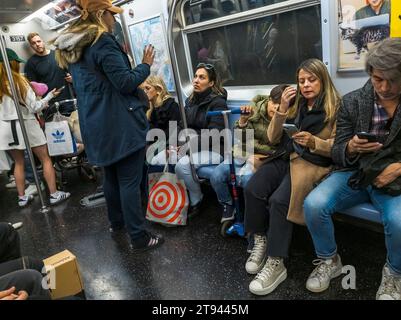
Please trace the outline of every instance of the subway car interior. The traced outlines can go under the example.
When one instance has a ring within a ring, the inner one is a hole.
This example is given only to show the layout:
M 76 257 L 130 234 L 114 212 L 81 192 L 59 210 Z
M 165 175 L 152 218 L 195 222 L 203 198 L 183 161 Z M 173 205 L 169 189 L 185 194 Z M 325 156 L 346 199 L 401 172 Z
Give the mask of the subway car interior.
M 396 272 L 400 249 L 395 243 L 397 236 L 388 231 L 379 201 L 362 200 L 348 206 L 339 206 L 327 224 L 322 217 L 314 228 L 308 209 L 316 190 L 330 178 L 337 168 L 329 150 L 327 155 L 313 152 L 307 141 L 302 150 L 309 156 L 330 161 L 328 165 L 309 167 L 295 165 L 305 156 L 297 151 L 295 135 L 303 133 L 298 125 L 308 117 L 315 119 L 311 108 L 281 127 L 279 142 L 293 147 L 277 156 L 280 147 L 268 147 L 278 115 L 291 114 L 292 102 L 298 109 L 313 107 L 331 95 L 341 97 L 364 86 L 371 77 L 365 70 L 365 61 L 380 41 L 401 37 L 393 21 L 401 9 L 396 0 L 89 0 L 0 0 L 0 79 L 0 233 L 0 297 L 22 297 L 11 280 L 4 286 L 1 279 L 32 268 L 25 261 L 38 261 L 49 286 L 39 293 L 27 293 L 27 299 L 36 295 L 50 299 L 124 300 L 368 300 L 379 298 L 379 290 L 392 291 L 386 297 L 401 301 L 401 274 Z M 205 153 L 192 150 L 190 133 L 182 141 L 188 148 L 172 146 L 172 130 L 166 148 L 160 150 L 165 162 L 149 157 L 149 150 L 160 141 L 149 137 L 148 129 L 174 115 L 168 110 L 157 111 L 160 101 L 175 100 L 177 129 L 219 129 L 218 139 L 229 145 L 216 163 L 195 163 Z M 235 131 L 247 127 L 254 138 L 260 127 L 248 127 L 256 111 L 262 109 L 259 121 L 264 122 L 264 156 L 245 159 L 241 168 L 236 163 Z M 282 175 L 290 179 L 284 205 L 270 194 L 250 188 L 269 188 L 273 179 L 283 180 Z M 335 254 L 317 255 L 326 238 L 319 241 L 316 229 L 323 230 L 326 224 L 335 232 Z M 318 176 L 305 194 L 294 200 L 294 180 L 304 170 Z M 315 149 L 321 140 L 334 149 L 337 141 L 335 125 L 329 137 L 311 139 L 321 130 L 307 134 Z M 234 160 L 225 167 L 225 193 L 215 190 L 222 158 Z M 289 209 L 301 200 L 299 221 L 291 220 Z M 391 284 L 383 289 L 385 264 L 391 265 Z M 329 80 L 308 69 L 307 64 L 319 65 Z M 276 172 L 260 179 L 267 166 L 277 165 Z M 362 9 L 375 11 L 374 17 L 365 16 L 356 21 Z M 242 175 L 247 165 L 252 166 L 246 186 Z M 281 222 L 274 222 L 274 211 L 281 212 L 285 213 Z M 285 84 L 278 99 L 274 93 L 279 84 Z M 168 165 L 166 155 L 170 159 L 175 155 L 179 162 Z M 151 83 L 152 76 L 162 80 L 163 85 Z M 316 113 L 316 118 L 329 113 L 321 108 Z M 398 223 L 400 227 L 401 207 L 397 206 Z M 277 224 L 286 232 L 270 230 Z M 301 155 L 292 164 L 292 154 Z M 301 206 L 305 198 L 310 200 L 308 206 Z M 311 281 L 321 281 L 318 290 Z M 275 109 L 269 116 L 270 102 Z M 288 135 L 293 126 L 295 136 Z

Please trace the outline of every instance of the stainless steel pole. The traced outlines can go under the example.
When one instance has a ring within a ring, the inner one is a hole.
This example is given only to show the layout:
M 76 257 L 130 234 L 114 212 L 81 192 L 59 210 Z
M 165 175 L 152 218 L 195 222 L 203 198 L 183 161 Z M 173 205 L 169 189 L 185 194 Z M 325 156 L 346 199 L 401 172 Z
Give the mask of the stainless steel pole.
M 0 45 L 1 53 L 3 57 L 3 63 L 5 67 L 12 94 L 18 117 L 24 141 L 25 141 L 26 149 L 33 170 L 35 182 L 38 192 L 42 207 L 41 208 L 42 213 L 48 212 L 49 210 L 44 201 L 44 198 L 41 189 L 35 162 L 33 154 L 30 145 L 22 114 L 19 105 L 19 95 L 17 92 L 13 78 L 11 69 L 7 55 L 6 46 L 6 41 L 4 35 L 1 35 L 0 40 Z
M 178 67 L 176 61 L 176 56 L 174 44 L 173 34 L 173 30 L 174 14 L 179 0 L 174 0 L 172 4 L 171 9 L 169 13 L 168 21 L 167 36 L 169 53 L 171 60 L 173 75 L 180 111 L 184 129 L 188 129 L 187 121 L 185 111 L 185 109 L 183 105 L 184 101 L 182 93 L 180 89 L 179 74 Z M 189 153 L 191 172 L 193 177 L 195 181 L 200 182 L 196 172 L 193 162 L 192 151 L 190 147 L 191 144 L 189 142 Z M 187 144 L 189 141 L 189 137 L 185 137 L 187 138 Z

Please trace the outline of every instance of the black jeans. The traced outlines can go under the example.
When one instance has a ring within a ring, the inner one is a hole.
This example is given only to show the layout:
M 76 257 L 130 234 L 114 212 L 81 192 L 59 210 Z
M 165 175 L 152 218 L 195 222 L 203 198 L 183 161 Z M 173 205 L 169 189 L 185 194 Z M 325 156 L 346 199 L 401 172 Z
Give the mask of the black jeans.
M 28 299 L 41 299 L 46 300 L 50 299 L 50 295 L 48 290 L 43 288 L 42 285 L 43 278 L 42 274 L 35 270 L 19 270 L 0 277 L 0 291 L 8 290 L 12 287 L 16 287 L 15 294 L 22 290 L 26 291 L 29 295 Z
M 43 269 L 44 265 L 43 261 L 38 259 L 27 256 L 23 256 L 23 257 L 0 263 L 0 276 L 2 276 L 15 271 L 27 269 L 31 269 L 40 272 L 44 271 Z
M 7 223 L 0 222 L 0 263 L 11 260 L 21 257 L 20 244 L 20 240 L 18 232 L 9 224 Z
M 287 258 L 290 244 L 292 236 L 293 224 L 287 220 L 287 216 L 291 193 L 291 180 L 289 166 L 289 162 L 282 159 L 278 158 L 260 167 L 247 184 L 244 191 L 245 199 L 245 231 L 254 234 L 267 234 L 267 255 L 273 257 L 278 257 Z
M 141 203 L 140 186 L 142 178 L 144 158 L 145 158 L 145 150 L 144 148 L 117 162 L 104 168 L 104 192 L 107 204 L 109 221 L 112 227 L 121 227 L 125 225 L 132 240 L 140 239 L 144 234 L 145 213 L 142 209 Z

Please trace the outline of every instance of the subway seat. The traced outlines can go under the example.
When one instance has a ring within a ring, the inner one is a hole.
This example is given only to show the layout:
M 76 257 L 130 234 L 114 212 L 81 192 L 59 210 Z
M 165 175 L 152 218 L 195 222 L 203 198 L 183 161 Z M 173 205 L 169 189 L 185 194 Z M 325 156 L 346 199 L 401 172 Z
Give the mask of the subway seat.
M 349 209 L 341 211 L 339 213 L 348 215 L 357 218 L 381 224 L 382 223 L 381 219 L 381 215 L 379 211 L 370 203 L 364 203 L 359 205 L 358 205 Z
M 378 210 L 370 203 L 364 203 L 354 207 L 344 210 L 338 213 L 347 215 L 356 218 L 373 222 L 381 224 L 381 216 Z M 209 179 L 213 171 L 213 167 L 204 167 L 197 171 L 199 176 L 205 179 Z M 229 103 L 229 108 L 237 108 L 243 105 L 246 105 L 250 102 L 244 101 L 234 101 Z M 231 115 L 230 118 L 230 127 L 233 128 L 235 121 L 239 119 L 239 115 Z
M 381 224 L 381 216 L 379 212 L 375 209 L 371 203 L 364 203 L 343 211 L 339 212 L 339 213 L 347 215 L 356 218 L 373 222 Z M 197 170 L 197 174 L 200 179 L 210 180 L 210 179 L 213 174 L 213 172 L 217 165 L 210 166 L 204 166 Z M 237 108 L 248 103 L 247 101 L 234 101 L 229 104 L 228 108 Z M 232 129 L 234 125 L 235 121 L 239 119 L 239 115 L 232 115 L 229 117 L 230 123 L 230 128 Z M 161 172 L 163 169 L 163 167 L 156 168 L 152 168 L 151 172 Z

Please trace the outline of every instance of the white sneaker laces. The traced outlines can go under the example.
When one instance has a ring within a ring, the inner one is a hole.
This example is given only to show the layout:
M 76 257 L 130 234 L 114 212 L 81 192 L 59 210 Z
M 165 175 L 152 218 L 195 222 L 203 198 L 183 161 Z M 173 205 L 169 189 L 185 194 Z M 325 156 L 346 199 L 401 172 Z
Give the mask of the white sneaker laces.
M 258 279 L 262 281 L 263 282 L 267 281 L 270 278 L 276 267 L 280 264 L 281 260 L 279 259 L 271 259 L 269 258 L 266 263 L 262 270 L 257 274 L 256 279 Z
M 331 266 L 333 265 L 329 265 L 327 264 L 325 259 L 316 259 L 312 261 L 313 265 L 317 266 L 318 267 L 314 269 L 311 275 L 311 279 L 313 277 L 318 278 L 319 281 L 322 282 L 322 280 L 329 278 L 330 278 L 331 270 Z
M 262 236 L 255 235 L 255 243 L 248 261 L 256 262 L 260 263 L 261 258 L 265 255 L 266 247 L 266 237 Z
M 383 295 L 385 294 L 390 296 L 397 300 L 397 295 L 401 295 L 401 279 L 391 275 L 383 275 L 383 284 L 380 288 L 379 293 L 379 295 Z

